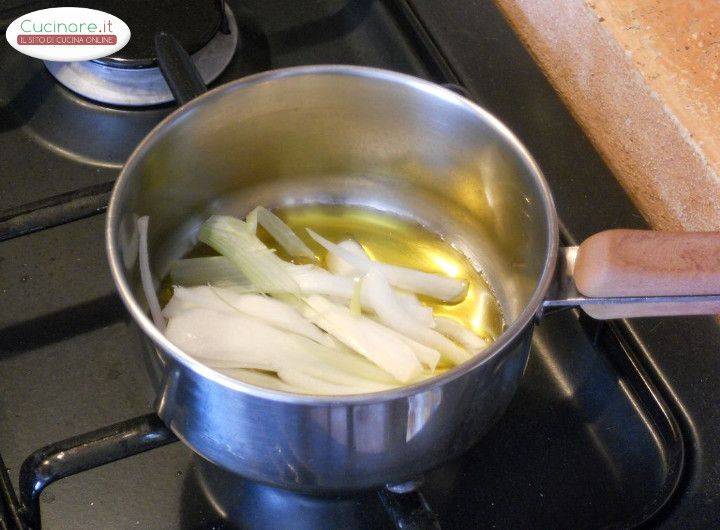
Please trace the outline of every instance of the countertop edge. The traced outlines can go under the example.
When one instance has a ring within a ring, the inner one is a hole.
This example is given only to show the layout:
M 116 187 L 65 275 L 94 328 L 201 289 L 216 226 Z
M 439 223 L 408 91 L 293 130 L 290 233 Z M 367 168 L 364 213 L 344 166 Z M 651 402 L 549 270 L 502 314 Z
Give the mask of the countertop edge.
M 646 82 L 622 47 L 602 25 L 596 13 L 582 0 L 566 0 L 561 10 L 553 0 L 494 0 L 501 11 L 521 39 L 632 200 L 653 228 L 665 230 L 720 230 L 720 177 L 717 169 L 708 159 L 701 145 Z

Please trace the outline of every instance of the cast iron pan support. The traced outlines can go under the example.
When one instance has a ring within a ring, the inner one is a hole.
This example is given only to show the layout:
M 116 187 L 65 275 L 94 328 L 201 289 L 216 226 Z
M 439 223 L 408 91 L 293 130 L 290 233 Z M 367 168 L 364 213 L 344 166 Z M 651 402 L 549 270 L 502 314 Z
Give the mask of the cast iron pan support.
M 20 513 L 24 522 L 32 529 L 39 530 L 41 526 L 39 499 L 42 492 L 48 485 L 60 479 L 177 441 L 176 437 L 155 414 L 149 414 L 118 423 L 47 446 L 31 454 L 23 463 L 20 470 L 19 490 L 21 504 Z
M 155 414 L 148 414 L 65 440 L 45 447 L 31 454 L 21 465 L 19 484 L 20 498 L 20 514 L 24 523 L 31 528 L 40 530 L 41 524 L 39 499 L 42 492 L 48 485 L 60 479 L 177 441 L 176 437 Z M 161 71 L 178 104 L 182 105 L 206 91 L 206 87 L 188 54 L 173 36 L 161 31 L 155 38 L 156 53 Z
M 176 38 L 167 32 L 159 32 L 155 37 L 155 48 L 160 70 L 177 103 L 183 105 L 205 92 L 207 88 L 190 57 Z

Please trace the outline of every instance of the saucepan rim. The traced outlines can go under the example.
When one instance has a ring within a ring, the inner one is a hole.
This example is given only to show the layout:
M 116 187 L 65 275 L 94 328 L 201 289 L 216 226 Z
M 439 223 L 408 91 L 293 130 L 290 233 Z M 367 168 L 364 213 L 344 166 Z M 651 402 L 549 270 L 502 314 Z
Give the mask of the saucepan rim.
M 218 86 L 178 108 L 159 123 L 136 147 L 125 164 L 113 188 L 106 219 L 106 248 L 112 277 L 123 303 L 146 335 L 160 348 L 171 355 L 176 361 L 204 377 L 231 390 L 274 401 L 310 405 L 358 405 L 398 399 L 423 392 L 461 377 L 493 359 L 511 346 L 533 322 L 553 279 L 558 251 L 558 221 L 553 198 L 548 185 L 539 167 L 525 147 L 503 123 L 486 110 L 454 92 L 437 84 L 409 75 L 370 67 L 343 65 L 314 65 L 276 69 L 255 74 Z M 333 396 L 319 396 L 291 393 L 264 388 L 239 381 L 217 371 L 198 361 L 170 342 L 145 313 L 133 295 L 125 275 L 117 238 L 123 205 L 138 164 L 153 147 L 162 133 L 194 109 L 226 94 L 250 86 L 283 78 L 319 75 L 362 77 L 404 85 L 457 105 L 461 105 L 492 127 L 518 156 L 534 176 L 540 193 L 547 231 L 547 250 L 541 276 L 526 307 L 489 348 L 485 355 L 471 360 L 439 376 L 410 385 L 373 393 Z

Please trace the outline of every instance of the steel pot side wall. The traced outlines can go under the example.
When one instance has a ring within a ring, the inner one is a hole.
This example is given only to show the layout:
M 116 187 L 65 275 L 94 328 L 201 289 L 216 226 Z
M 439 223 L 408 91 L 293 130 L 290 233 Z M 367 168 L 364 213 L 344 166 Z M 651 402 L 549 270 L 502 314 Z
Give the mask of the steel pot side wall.
M 411 396 L 364 404 L 296 404 L 269 400 L 218 386 L 211 380 L 200 378 L 191 370 L 167 356 L 168 366 L 158 392 L 158 414 L 174 432 L 179 433 L 186 444 L 213 463 L 251 479 L 305 492 L 328 492 L 367 489 L 415 478 L 464 452 L 479 439 L 504 411 L 512 398 L 527 362 L 532 326 L 501 356 L 497 356 L 480 368 L 445 385 L 432 387 Z

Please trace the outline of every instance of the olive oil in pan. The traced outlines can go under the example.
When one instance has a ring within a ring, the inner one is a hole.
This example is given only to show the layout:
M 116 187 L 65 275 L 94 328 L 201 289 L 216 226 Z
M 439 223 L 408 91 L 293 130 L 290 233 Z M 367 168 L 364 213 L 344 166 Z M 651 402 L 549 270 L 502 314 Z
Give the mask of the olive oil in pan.
M 437 235 L 414 222 L 378 211 L 364 208 L 332 205 L 313 205 L 309 206 L 294 206 L 274 211 L 281 218 L 321 257 L 327 253 L 308 236 L 306 228 L 311 229 L 333 242 L 338 242 L 349 238 L 358 242 L 373 259 L 392 264 L 466 280 L 469 286 L 466 298 L 457 304 L 444 304 L 427 297 L 421 297 L 422 301 L 433 308 L 435 314 L 453 318 L 479 335 L 488 338 L 488 332 L 494 339 L 503 331 L 504 323 L 499 304 L 482 274 L 474 268 L 467 258 Z M 258 233 L 266 244 L 275 247 L 274 241 L 264 233 Z M 279 257 L 289 260 L 289 256 L 278 250 Z M 488 305 L 481 300 L 491 294 Z
M 374 210 L 356 207 L 314 205 L 289 207 L 273 211 L 319 256 L 325 256 L 327 252 L 307 234 L 307 227 L 335 243 L 349 238 L 357 241 L 374 260 L 466 280 L 468 284 L 467 296 L 460 303 L 446 304 L 428 297 L 420 297 L 423 302 L 432 307 L 435 315 L 451 317 L 484 338 L 495 338 L 503 331 L 504 323 L 500 307 L 483 275 L 473 267 L 469 260 L 436 234 L 411 221 Z M 305 263 L 310 261 L 291 259 L 260 226 L 257 236 L 271 248 L 276 248 L 277 255 L 284 260 Z M 159 295 L 161 305 L 165 305 L 172 296 L 172 278 L 166 275 L 161 283 Z M 201 243 L 192 248 L 184 257 L 197 257 L 217 255 L 210 247 Z

